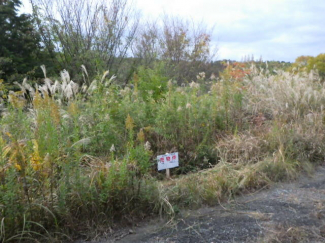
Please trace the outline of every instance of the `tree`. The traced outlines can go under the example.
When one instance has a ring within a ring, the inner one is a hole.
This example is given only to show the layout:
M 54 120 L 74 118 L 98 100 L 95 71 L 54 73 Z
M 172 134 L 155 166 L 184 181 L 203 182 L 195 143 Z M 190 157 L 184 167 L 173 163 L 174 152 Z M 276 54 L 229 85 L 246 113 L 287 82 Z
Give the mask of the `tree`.
M 294 64 L 295 64 L 299 67 L 306 67 L 308 63 L 308 61 L 312 58 L 314 57 L 310 56 L 300 56 L 298 57 L 297 57 Z
M 318 55 L 318 56 L 311 58 L 308 60 L 308 64 L 307 67 L 309 71 L 313 69 L 317 69 L 321 78 L 324 80 L 325 78 L 325 53 L 321 54 Z
M 161 61 L 165 63 L 166 71 L 166 75 L 176 79 L 180 82 L 193 80 L 199 72 L 206 71 L 215 54 L 215 51 L 211 50 L 211 30 L 208 30 L 203 23 L 196 23 L 180 19 L 176 17 L 165 15 L 159 21 L 155 21 L 147 24 L 145 28 L 141 30 L 133 49 L 134 53 L 134 56 L 140 59 L 143 65 L 150 67 L 153 67 L 155 61 Z
M 0 0 L 0 24 L 1 28 L 0 43 L 0 79 L 4 79 L 5 81 L 10 83 L 21 78 L 26 75 L 32 76 L 35 75 L 35 71 L 40 64 L 38 61 L 41 55 L 41 51 L 40 38 L 34 27 L 31 15 L 25 14 L 18 15 L 18 9 L 21 4 L 21 0 Z
M 72 77 L 78 81 L 83 79 L 78 80 L 77 73 L 80 73 L 80 65 L 85 65 L 90 76 L 96 75 L 97 73 L 108 69 L 113 73 L 118 73 L 127 57 L 129 53 L 129 49 L 133 41 L 139 25 L 139 13 L 130 5 L 128 0 L 112 0 L 108 1 L 100 0 L 95 1 L 87 0 L 31 0 L 33 6 L 34 12 L 38 20 L 38 27 L 42 37 L 42 41 L 49 50 L 54 47 L 57 57 L 62 69 L 67 69 Z
M 300 56 L 296 58 L 294 63 L 291 64 L 290 67 L 287 68 L 287 72 L 288 71 L 296 73 L 303 71 L 306 71 L 307 69 L 308 60 L 309 60 L 314 57 L 310 56 Z

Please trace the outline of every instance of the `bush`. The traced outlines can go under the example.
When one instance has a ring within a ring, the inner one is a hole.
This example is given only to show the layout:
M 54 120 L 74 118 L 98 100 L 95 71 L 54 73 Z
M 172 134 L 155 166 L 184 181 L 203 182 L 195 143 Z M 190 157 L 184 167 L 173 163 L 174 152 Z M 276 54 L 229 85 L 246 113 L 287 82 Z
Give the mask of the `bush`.
M 61 240 L 57 233 L 64 233 L 72 236 L 82 229 L 88 229 L 120 220 L 132 220 L 153 213 L 162 213 L 172 217 L 179 208 L 207 204 L 212 205 L 239 193 L 267 186 L 270 182 L 295 178 L 299 171 L 311 171 L 314 165 L 324 161 L 324 87 L 318 76 L 311 77 L 305 73 L 294 74 L 279 71 L 276 76 L 253 68 L 239 80 L 228 75 L 229 69 L 219 80 L 207 81 L 202 73 L 198 75 L 198 79 L 187 85 L 178 86 L 175 82 L 166 80 L 159 70 L 141 70 L 134 78 L 133 86 L 119 87 L 112 77 L 106 79 L 107 73 L 90 83 L 89 87 L 80 87 L 70 80 L 67 72 L 61 72 L 61 81 L 52 82 L 48 77 L 45 84 L 34 88 L 25 81 L 20 85 L 21 91 L 9 93 L 5 111 L 0 119 L 0 208 L 1 218 L 0 236 L 4 241 L 35 237 L 40 233 L 45 241 Z M 164 176 L 156 171 L 156 155 L 178 151 L 180 156 L 180 166 L 172 171 L 173 181 L 160 181 Z M 163 80 L 161 88 L 157 87 L 159 80 Z M 29 98 L 24 98 L 29 90 Z M 147 92 L 149 88 L 156 91 Z

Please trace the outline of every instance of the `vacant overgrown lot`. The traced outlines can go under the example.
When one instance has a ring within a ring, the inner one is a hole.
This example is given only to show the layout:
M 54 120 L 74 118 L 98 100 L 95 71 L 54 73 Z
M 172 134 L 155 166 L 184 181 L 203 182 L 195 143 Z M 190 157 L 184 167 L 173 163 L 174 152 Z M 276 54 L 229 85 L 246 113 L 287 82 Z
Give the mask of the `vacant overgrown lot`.
M 116 223 L 138 220 L 148 215 L 157 214 L 172 216 L 181 208 L 215 204 L 239 193 L 267 186 L 270 182 L 295 178 L 301 170 L 310 172 L 316 164 L 324 161 L 324 122 L 325 88 L 316 71 L 293 73 L 278 71 L 275 76 L 253 66 L 244 70 L 236 70 L 230 64 L 218 79 L 206 78 L 204 73 L 200 73 L 194 82 L 179 85 L 172 80 L 168 81 L 154 70 L 145 70 L 133 77 L 132 85 L 122 86 L 112 77 L 108 79 L 108 73 L 90 82 L 84 69 L 85 84 L 79 85 L 71 81 L 67 72 L 62 71 L 58 80 L 47 78 L 45 73 L 44 84 L 30 86 L 26 80 L 17 86 L 22 90 L 14 93 L 7 91 L 5 86 L 0 85 L 2 111 L 0 121 L 0 237 L 4 242 L 22 239 L 36 239 L 53 242 L 71 238 L 82 232 Z M 172 180 L 164 181 L 164 173 L 157 173 L 156 155 L 178 151 L 180 156 L 180 167 L 172 171 Z

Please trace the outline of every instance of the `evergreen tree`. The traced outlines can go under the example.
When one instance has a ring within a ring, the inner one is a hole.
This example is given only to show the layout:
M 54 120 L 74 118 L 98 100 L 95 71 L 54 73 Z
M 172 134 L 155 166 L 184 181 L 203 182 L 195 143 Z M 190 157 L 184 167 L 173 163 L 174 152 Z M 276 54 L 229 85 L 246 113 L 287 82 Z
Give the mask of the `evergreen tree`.
M 40 57 L 44 58 L 44 54 L 41 53 L 42 48 L 40 44 L 40 37 L 34 28 L 32 16 L 28 14 L 18 14 L 18 9 L 21 5 L 21 0 L 0 0 L 0 75 L 0 79 L 4 79 L 8 83 L 18 80 L 20 81 L 24 76 L 35 76 L 35 70 L 43 63 L 40 63 Z

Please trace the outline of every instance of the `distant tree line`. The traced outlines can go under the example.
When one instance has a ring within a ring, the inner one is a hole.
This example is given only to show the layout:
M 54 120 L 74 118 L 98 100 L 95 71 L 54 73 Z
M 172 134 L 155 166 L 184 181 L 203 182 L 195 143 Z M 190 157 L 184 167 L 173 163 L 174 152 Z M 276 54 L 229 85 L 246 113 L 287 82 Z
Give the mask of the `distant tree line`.
M 325 53 L 323 53 L 316 56 L 317 57 L 309 56 L 301 56 L 297 57 L 295 61 L 290 68 L 290 71 L 297 72 L 302 71 L 306 71 L 308 72 L 312 70 L 312 69 L 316 69 L 318 72 L 318 73 L 323 80 L 325 79 Z
M 58 70 L 67 69 L 75 82 L 86 82 L 97 75 L 101 75 L 104 70 L 110 70 L 110 74 L 117 74 L 119 82 L 126 84 L 133 78 L 135 74 L 144 69 L 159 69 L 160 76 L 166 77 L 176 80 L 180 83 L 193 81 L 199 72 L 206 72 L 206 76 L 215 75 L 224 70 L 226 61 L 215 61 L 217 49 L 213 48 L 211 41 L 212 30 L 203 23 L 194 22 L 167 15 L 162 16 L 154 20 L 145 20 L 130 0 L 112 0 L 108 1 L 100 0 L 30 0 L 33 8 L 33 14 L 18 14 L 18 9 L 21 5 L 21 0 L 0 0 L 0 78 L 9 84 L 27 77 L 34 80 L 44 77 L 39 66 L 43 64 L 47 67 L 47 75 L 56 75 Z M 271 70 L 278 68 L 287 68 L 292 64 L 281 62 L 269 62 L 267 67 Z M 257 65 L 264 65 L 262 60 L 255 61 L 253 57 L 245 56 L 243 63 L 253 62 Z M 87 77 L 82 76 L 81 68 L 83 64 L 87 71 Z M 321 66 L 316 60 L 314 66 Z
M 211 31 L 204 24 L 187 21 L 174 17 L 166 15 L 154 21 L 143 21 L 140 12 L 127 0 L 96 1 L 80 0 L 31 0 L 33 11 L 32 15 L 24 14 L 18 15 L 18 9 L 21 5 L 21 0 L 0 0 L 0 19 L 1 31 L 5 34 L 0 37 L 1 48 L 0 53 L 0 78 L 10 83 L 27 75 L 31 78 L 36 78 L 42 75 L 39 65 L 46 64 L 49 76 L 53 70 L 67 69 L 72 77 L 77 81 L 83 81 L 80 70 L 81 64 L 85 66 L 90 77 L 95 76 L 105 70 L 109 70 L 113 73 L 117 74 L 120 80 L 125 82 L 132 77 L 139 67 L 154 68 L 160 62 L 164 63 L 165 75 L 182 81 L 191 79 L 198 72 L 206 69 L 213 59 L 215 52 L 211 48 Z

